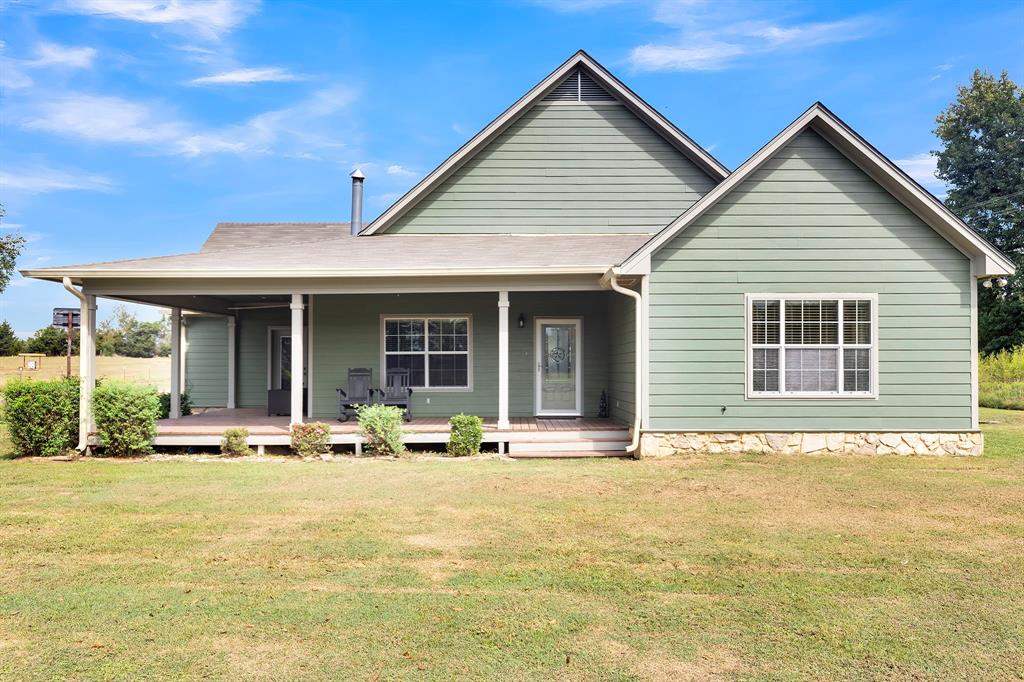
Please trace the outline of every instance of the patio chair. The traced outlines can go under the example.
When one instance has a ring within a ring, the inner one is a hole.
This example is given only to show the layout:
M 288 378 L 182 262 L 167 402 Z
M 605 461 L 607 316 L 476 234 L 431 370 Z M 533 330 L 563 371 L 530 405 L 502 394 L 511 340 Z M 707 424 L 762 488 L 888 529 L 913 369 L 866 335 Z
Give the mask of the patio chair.
M 336 389 L 338 396 L 338 421 L 345 422 L 356 415 L 355 406 L 360 405 L 368 405 L 373 403 L 375 389 L 372 386 L 372 368 L 348 368 L 348 390 L 340 388 Z
M 411 405 L 411 398 L 413 390 L 410 386 L 409 369 L 393 368 L 387 370 L 385 383 L 383 389 L 378 389 L 379 398 L 377 402 L 381 404 L 401 407 L 404 411 L 404 419 L 407 423 L 412 420 Z

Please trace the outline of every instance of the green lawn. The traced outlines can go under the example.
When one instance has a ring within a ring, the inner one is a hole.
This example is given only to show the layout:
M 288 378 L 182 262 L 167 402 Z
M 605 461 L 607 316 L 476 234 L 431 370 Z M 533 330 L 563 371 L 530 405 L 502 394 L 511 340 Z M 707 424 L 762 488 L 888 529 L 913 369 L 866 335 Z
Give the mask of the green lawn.
M 749 456 L 715 456 L 655 461 L 227 462 L 88 461 L 76 462 L 0 461 L 0 679 L 236 678 L 241 679 L 724 679 L 1019 679 L 1024 661 L 1024 413 L 984 410 L 989 450 L 981 458 Z

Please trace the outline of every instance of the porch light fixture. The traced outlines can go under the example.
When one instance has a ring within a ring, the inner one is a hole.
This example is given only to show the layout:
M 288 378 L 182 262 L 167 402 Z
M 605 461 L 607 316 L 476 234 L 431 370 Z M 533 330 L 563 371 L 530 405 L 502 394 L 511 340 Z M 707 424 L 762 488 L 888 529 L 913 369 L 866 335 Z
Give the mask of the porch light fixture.
M 521 312 L 519 316 L 518 315 L 517 325 L 519 329 L 525 328 L 525 324 L 526 324 L 524 315 Z

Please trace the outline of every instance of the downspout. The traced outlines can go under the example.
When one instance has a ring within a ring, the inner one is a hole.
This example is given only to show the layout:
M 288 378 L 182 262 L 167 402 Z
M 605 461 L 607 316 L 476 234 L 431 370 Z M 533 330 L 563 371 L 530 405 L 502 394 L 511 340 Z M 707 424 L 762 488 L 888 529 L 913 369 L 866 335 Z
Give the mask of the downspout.
M 79 453 L 86 453 L 88 449 L 88 433 L 91 417 L 88 406 L 81 399 L 81 389 L 80 392 L 79 440 L 76 449 Z M 80 301 L 80 310 L 85 314 L 79 315 L 83 327 L 87 322 L 86 316 L 92 312 L 89 308 L 87 297 L 80 291 L 74 287 L 69 277 L 62 277 L 63 287 Z M 80 380 L 89 381 L 88 372 L 89 365 L 84 352 L 89 349 L 82 347 L 83 333 L 80 327 L 79 341 L 80 345 L 80 359 L 79 372 Z M 87 397 L 91 399 L 91 394 Z M 85 424 L 85 429 L 81 426 Z
M 635 314 L 635 385 L 634 420 L 631 444 L 626 448 L 626 452 L 635 456 L 639 446 L 641 426 L 642 390 L 643 369 L 642 364 L 642 321 L 643 310 L 641 293 L 622 286 L 618 282 L 618 274 L 615 268 L 611 268 L 606 275 L 610 288 L 617 293 L 630 297 L 634 300 Z

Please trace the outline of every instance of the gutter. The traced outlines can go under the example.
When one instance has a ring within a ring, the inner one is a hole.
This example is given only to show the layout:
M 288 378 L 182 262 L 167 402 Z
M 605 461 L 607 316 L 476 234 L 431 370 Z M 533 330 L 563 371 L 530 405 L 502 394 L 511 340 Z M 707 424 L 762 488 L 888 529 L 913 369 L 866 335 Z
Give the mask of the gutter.
M 618 282 L 619 273 L 616 267 L 609 269 L 602 279 L 602 283 L 606 283 L 615 292 L 629 297 L 634 300 L 635 316 L 635 344 L 634 349 L 635 363 L 635 381 L 634 420 L 631 443 L 626 447 L 626 452 L 636 457 L 639 445 L 642 420 L 642 381 L 643 377 L 642 354 L 642 317 L 643 313 L 642 296 L 639 292 L 622 286 Z
M 79 426 L 79 438 L 76 450 L 81 454 L 86 454 L 89 448 L 88 437 L 91 424 L 91 391 L 83 391 L 80 386 Z M 80 303 L 80 310 L 85 314 L 81 316 L 82 327 L 88 323 L 84 316 L 92 314 L 87 297 L 80 291 L 73 286 L 70 277 L 63 277 L 62 282 L 64 288 L 78 299 Z M 80 382 L 88 382 L 92 380 L 89 376 L 89 363 L 86 357 L 87 348 L 83 348 L 84 334 L 80 332 L 80 363 L 79 372 Z

